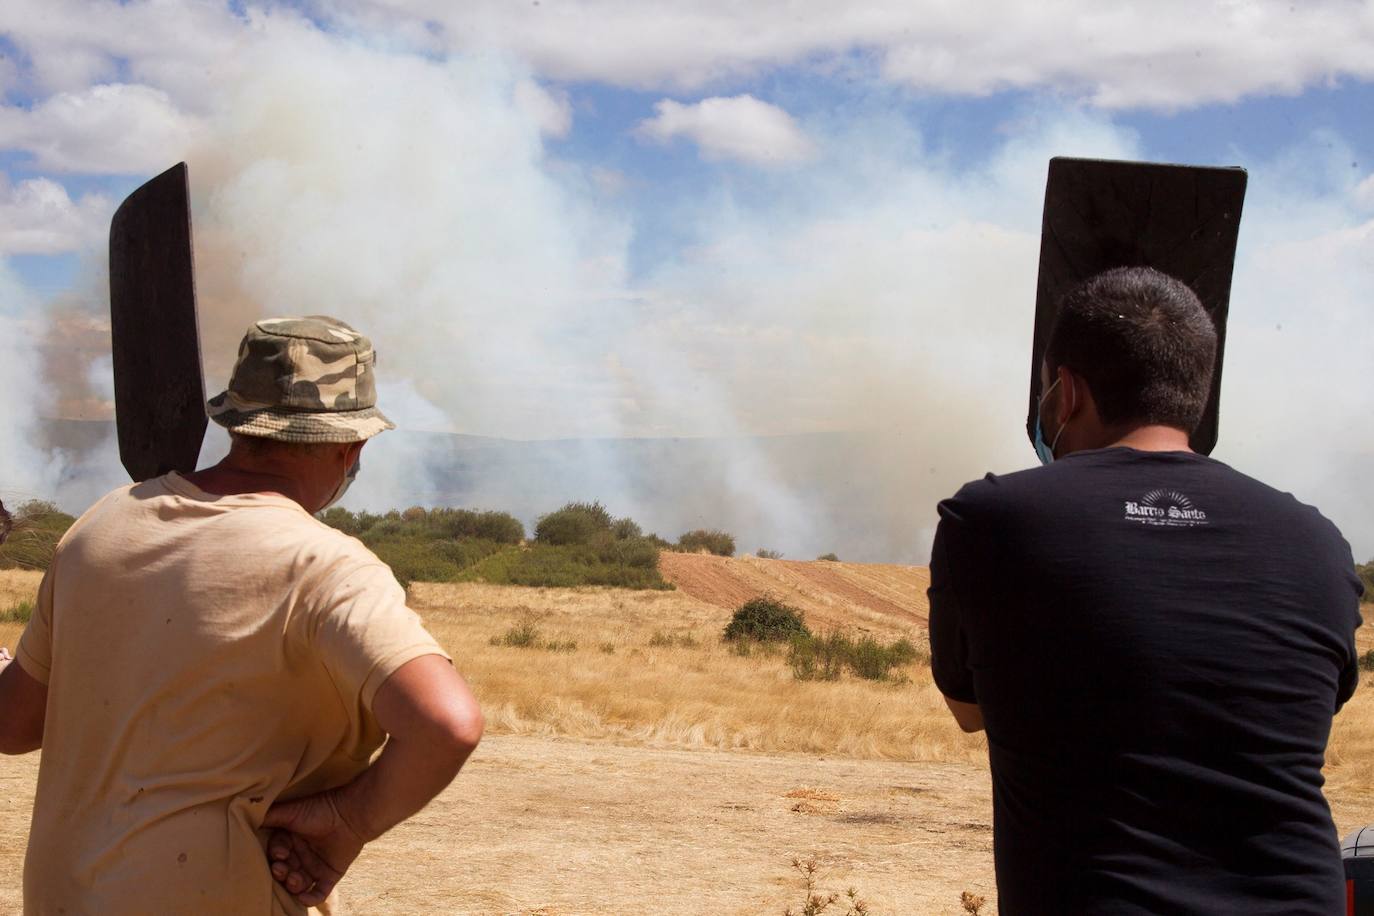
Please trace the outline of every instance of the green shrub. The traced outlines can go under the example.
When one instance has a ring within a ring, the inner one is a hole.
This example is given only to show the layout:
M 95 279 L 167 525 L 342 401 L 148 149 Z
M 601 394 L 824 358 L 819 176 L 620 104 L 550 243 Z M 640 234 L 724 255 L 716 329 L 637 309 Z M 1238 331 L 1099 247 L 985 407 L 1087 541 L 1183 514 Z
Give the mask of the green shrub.
M 556 546 L 591 543 L 598 535 L 611 533 L 614 520 L 608 511 L 598 502 L 572 502 L 540 518 L 535 528 L 535 541 L 540 544 Z
M 818 561 L 839 562 L 839 557 L 834 553 L 833 552 L 820 555 L 817 559 Z
M 715 555 L 730 557 L 734 555 L 736 547 L 733 535 L 714 529 L 697 529 L 685 533 L 680 537 L 677 546 L 678 550 L 689 553 L 694 552 L 705 551 Z
M 639 589 L 671 590 L 673 586 L 663 579 L 658 569 L 658 549 L 644 538 L 623 541 L 605 540 L 598 544 L 553 546 L 535 544 L 527 548 L 506 549 L 468 568 L 458 577 L 458 581 L 479 581 L 491 583 L 543 587 L 603 586 Z
M 540 644 L 540 636 L 537 628 L 532 621 L 524 621 L 511 627 L 502 635 L 491 639 L 491 645 L 521 648 L 534 648 Z
M 480 511 L 446 508 L 439 508 L 429 511 L 428 525 L 454 539 L 470 539 L 483 540 L 508 545 L 517 545 L 525 539 L 524 525 L 510 513 L 495 511 Z
M 638 539 L 643 539 L 643 534 L 642 530 L 638 524 L 629 518 L 622 518 L 614 521 L 611 527 L 612 536 L 617 540 Z
M 19 623 L 26 624 L 30 621 L 34 607 L 33 601 L 24 600 L 10 607 L 0 611 L 0 623 Z
M 1356 565 L 1356 573 L 1361 580 L 1364 586 L 1365 592 L 1363 600 L 1367 602 L 1374 602 L 1374 558 L 1368 562 Z
M 639 525 L 629 518 L 615 519 L 600 503 L 570 503 L 540 519 L 532 546 L 521 547 L 526 532 L 520 522 L 508 513 L 446 508 L 425 509 L 419 506 L 378 515 L 332 508 L 321 516 L 325 523 L 359 538 L 391 567 L 402 584 L 418 581 L 473 581 L 543 587 L 605 586 L 646 589 L 672 589 L 657 571 L 661 539 L 643 536 Z
M 864 636 L 850 644 L 848 656 L 845 660 L 851 671 L 858 677 L 870 680 L 887 680 L 893 668 L 908 664 L 916 659 L 917 653 L 914 645 L 907 639 L 900 639 L 890 644 L 883 644 L 869 636 Z
M 406 586 L 415 581 L 446 582 L 457 580 L 465 570 L 498 552 L 512 549 L 496 542 L 481 540 L 456 541 L 432 539 L 420 536 L 365 537 L 365 543 L 370 540 L 369 546 L 383 562 L 388 564 L 400 583 Z
M 466 569 L 508 546 L 520 543 L 525 535 L 523 525 L 509 513 L 447 508 L 426 509 L 418 506 L 381 515 L 335 508 L 323 513 L 321 519 L 332 527 L 358 538 L 388 564 L 403 586 L 415 581 L 451 582 Z
M 333 508 L 322 514 L 321 519 L 328 525 L 370 543 L 387 537 L 400 536 L 456 540 L 475 539 L 510 545 L 519 544 L 524 538 L 524 526 L 509 513 L 440 507 L 431 509 L 412 507 L 402 512 L 389 512 L 381 516 L 365 512 L 353 513 L 343 508 Z
M 1359 666 L 1362 670 L 1369 671 L 1374 671 L 1374 648 L 1363 654 L 1359 660 Z
M 887 645 L 867 635 L 853 639 L 835 631 L 821 636 L 795 637 L 791 642 L 787 659 L 796 679 L 834 681 L 846 668 L 855 676 L 865 679 L 879 681 L 891 681 L 893 669 L 909 664 L 919 658 L 919 652 L 911 642 L 903 637 Z
M 848 648 L 844 637 L 836 632 L 822 636 L 807 635 L 793 639 L 790 645 L 787 660 L 797 680 L 835 681 L 842 673 Z
M 657 629 L 651 637 L 648 643 L 650 647 L 661 648 L 671 648 L 675 647 L 688 648 L 695 648 L 700 644 L 690 633 L 676 634 L 666 633 Z
M 793 607 L 769 598 L 753 598 L 735 611 L 723 634 L 727 641 L 746 639 L 762 642 L 783 641 L 811 634 L 805 625 L 802 613 Z
M 756 553 L 757 558 L 775 560 L 782 559 L 784 555 L 780 552 L 763 548 L 759 548 Z
M 557 652 L 571 652 L 577 650 L 577 642 L 570 640 L 544 640 L 532 619 L 526 619 L 511 627 L 502 636 L 493 636 L 489 641 L 490 645 L 514 648 L 526 648 Z
M 75 520 L 73 516 L 63 513 L 52 502 L 32 500 L 21 504 L 14 512 L 10 534 L 0 548 L 0 569 L 25 569 L 46 570 L 51 562 L 58 543 Z

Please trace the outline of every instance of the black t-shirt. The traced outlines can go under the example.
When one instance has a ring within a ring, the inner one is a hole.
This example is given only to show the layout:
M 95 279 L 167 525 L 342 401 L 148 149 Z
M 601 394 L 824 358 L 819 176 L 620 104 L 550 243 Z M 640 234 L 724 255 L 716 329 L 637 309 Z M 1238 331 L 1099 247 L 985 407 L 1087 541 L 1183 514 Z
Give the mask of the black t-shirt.
M 994 841 L 1000 912 L 1006 916 L 1029 914 L 1258 914 L 1327 916 L 1344 912 L 1344 885 L 1335 828 L 1323 794 L 1321 769 L 1333 714 L 1351 695 L 1358 681 L 1354 643 L 1361 589 L 1349 547 L 1335 527 L 1313 509 L 1210 458 L 1183 452 L 1151 453 L 1119 447 L 1073 454 L 1046 467 L 971 482 L 942 504 L 931 564 L 930 630 L 935 681 L 945 696 L 981 705 L 994 784 Z

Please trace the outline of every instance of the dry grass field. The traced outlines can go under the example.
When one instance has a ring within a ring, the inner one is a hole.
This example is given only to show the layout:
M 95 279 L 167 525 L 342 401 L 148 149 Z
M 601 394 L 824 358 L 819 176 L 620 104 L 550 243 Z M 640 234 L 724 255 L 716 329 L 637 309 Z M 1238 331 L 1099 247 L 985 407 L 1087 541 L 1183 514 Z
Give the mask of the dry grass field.
M 470 679 L 488 712 L 489 736 L 462 777 L 426 811 L 367 851 L 345 885 L 354 913 L 514 913 L 546 916 L 619 912 L 775 914 L 802 903 L 801 881 L 790 865 L 792 858 L 816 858 L 825 892 L 855 886 L 876 913 L 959 913 L 962 890 L 989 895 L 983 914 L 993 913 L 990 801 L 983 740 L 958 733 L 920 660 L 901 671 L 898 683 L 796 681 L 780 653 L 734 654 L 718 637 L 735 603 L 762 591 L 798 604 L 821 629 L 850 620 L 881 638 L 920 637 L 925 615 L 924 569 L 666 555 L 663 571 L 680 586 L 673 593 L 424 584 L 411 586 L 412 602 Z M 1341 832 L 1374 820 L 1374 683 L 1368 683 L 1338 718 L 1331 740 L 1328 792 Z M 0 913 L 16 912 L 19 871 L 38 755 L 0 761 Z M 0 606 L 33 593 L 36 576 L 0 572 Z M 0 624 L 0 645 L 12 646 L 19 627 Z M 536 647 L 502 645 L 513 630 Z M 1360 632 L 1361 652 L 1374 647 L 1374 631 Z
M 5 619 L 3 612 L 24 601 L 33 601 L 43 574 L 38 572 L 23 570 L 0 570 L 0 646 L 8 647 L 12 652 L 24 625 Z

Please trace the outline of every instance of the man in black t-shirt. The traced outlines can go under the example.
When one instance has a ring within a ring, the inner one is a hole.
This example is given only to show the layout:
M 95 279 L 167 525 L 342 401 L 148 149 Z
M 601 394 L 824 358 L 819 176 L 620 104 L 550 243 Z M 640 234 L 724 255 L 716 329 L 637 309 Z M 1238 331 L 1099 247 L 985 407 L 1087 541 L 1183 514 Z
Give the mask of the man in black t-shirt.
M 1217 341 L 1211 320 L 1186 285 L 1145 267 L 1100 274 L 1066 295 L 1049 341 L 1042 373 L 1040 453 L 1049 466 L 972 482 L 943 503 L 931 561 L 930 630 L 935 681 L 965 731 L 986 729 L 994 789 L 994 841 L 1000 912 L 1005 916 L 1032 914 L 1256 914 L 1330 916 L 1344 912 L 1344 888 L 1335 827 L 1322 791 L 1321 766 L 1333 716 L 1357 686 L 1355 640 L 1361 590 L 1349 547 L 1335 527 L 1312 508 L 1189 448 L 1189 435 L 1203 415 Z

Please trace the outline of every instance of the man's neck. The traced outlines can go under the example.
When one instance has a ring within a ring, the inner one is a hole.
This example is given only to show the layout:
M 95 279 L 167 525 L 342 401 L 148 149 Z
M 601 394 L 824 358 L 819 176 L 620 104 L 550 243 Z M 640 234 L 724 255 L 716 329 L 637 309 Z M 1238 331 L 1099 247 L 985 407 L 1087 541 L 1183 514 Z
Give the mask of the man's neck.
M 237 495 L 253 493 L 267 493 L 280 495 L 301 503 L 296 482 L 289 476 L 266 469 L 244 465 L 232 460 L 232 456 L 213 466 L 184 475 L 185 479 L 202 490 L 217 495 Z
M 1133 428 L 1121 435 L 1112 437 L 1113 441 L 1102 447 L 1126 447 L 1141 451 L 1164 452 L 1177 451 L 1192 452 L 1188 433 L 1178 428 L 1162 425 L 1145 425 Z

